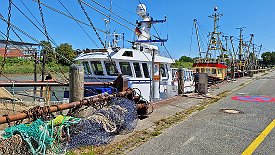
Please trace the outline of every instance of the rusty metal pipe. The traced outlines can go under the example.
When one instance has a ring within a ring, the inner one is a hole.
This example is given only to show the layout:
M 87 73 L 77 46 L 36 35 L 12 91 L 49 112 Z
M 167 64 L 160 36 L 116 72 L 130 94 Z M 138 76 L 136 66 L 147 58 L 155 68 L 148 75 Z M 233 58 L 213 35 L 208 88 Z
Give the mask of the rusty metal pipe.
M 46 81 L 44 82 L 40 81 L 36 82 L 32 81 L 17 81 L 13 82 L 9 81 L 0 81 L 0 87 L 25 87 L 42 86 L 52 86 L 50 87 L 57 86 L 69 86 L 69 83 L 60 83 L 56 81 L 52 81 L 52 80 L 50 81 Z M 97 86 L 99 85 L 104 86 L 108 86 L 113 85 L 113 82 L 84 82 L 84 86 Z
M 49 113 L 47 109 L 49 109 L 49 112 L 56 112 L 64 110 L 73 108 L 78 107 L 82 105 L 90 105 L 92 101 L 92 103 L 94 103 L 108 100 L 109 99 L 115 97 L 125 97 L 125 96 L 133 94 L 133 91 L 130 89 L 127 90 L 116 94 L 104 95 L 97 95 L 84 100 L 70 103 L 57 105 L 53 105 L 48 108 L 42 107 L 43 109 L 43 111 L 41 115 Z M 23 113 L 19 113 L 11 115 L 4 116 L 0 117 L 0 124 L 8 123 L 10 122 L 22 120 L 28 118 L 28 116 L 27 114 L 22 112 Z

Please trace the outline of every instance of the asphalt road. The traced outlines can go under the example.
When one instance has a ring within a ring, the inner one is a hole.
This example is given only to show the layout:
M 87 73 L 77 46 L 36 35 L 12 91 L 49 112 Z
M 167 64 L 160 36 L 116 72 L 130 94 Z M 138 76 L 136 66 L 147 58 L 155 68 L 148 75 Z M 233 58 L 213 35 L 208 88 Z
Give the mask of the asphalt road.
M 253 96 L 264 96 L 275 97 L 275 73 L 273 72 L 253 82 L 216 103 L 209 106 L 204 110 L 196 113 L 181 123 L 172 127 L 159 136 L 145 143 L 128 154 L 133 155 L 169 155 L 173 154 L 184 155 L 235 155 L 242 154 L 246 149 L 258 155 L 275 155 L 275 136 L 274 121 L 271 126 L 267 127 L 275 118 L 275 102 L 257 102 L 253 100 L 249 100 L 245 102 L 230 99 L 235 96 L 242 96 L 240 93 Z M 221 109 L 236 109 L 242 111 L 242 114 L 230 114 L 221 112 Z M 265 100 L 265 98 L 258 100 L 261 101 Z

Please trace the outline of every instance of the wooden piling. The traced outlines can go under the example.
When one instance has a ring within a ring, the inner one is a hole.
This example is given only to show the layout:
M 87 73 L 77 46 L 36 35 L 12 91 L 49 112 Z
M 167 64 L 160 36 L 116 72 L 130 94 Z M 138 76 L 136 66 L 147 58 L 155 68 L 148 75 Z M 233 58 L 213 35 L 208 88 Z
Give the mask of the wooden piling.
M 70 76 L 69 81 L 70 79 L 69 86 L 69 102 L 73 102 L 82 100 L 84 97 L 84 67 L 81 65 L 71 65 L 70 68 Z
M 180 94 L 184 94 L 184 72 L 182 68 L 181 67 L 178 71 L 178 92 L 179 96 Z

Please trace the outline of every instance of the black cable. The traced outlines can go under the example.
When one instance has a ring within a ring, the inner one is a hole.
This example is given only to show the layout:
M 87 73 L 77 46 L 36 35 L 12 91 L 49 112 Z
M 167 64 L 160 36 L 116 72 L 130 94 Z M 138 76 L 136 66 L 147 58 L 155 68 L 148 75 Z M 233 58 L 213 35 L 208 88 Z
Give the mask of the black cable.
M 75 21 L 82 30 L 94 44 L 98 49 L 99 47 L 96 43 L 92 38 L 80 24 L 79 22 L 75 20 Z M 60 0 L 58 0 L 59 2 L 69 15 L 73 17 L 73 16 L 65 6 Z
M 78 2 L 81 7 L 81 8 L 83 11 L 86 17 L 93 29 L 95 33 L 100 41 L 100 43 L 101 43 L 104 48 L 105 46 L 105 45 L 103 41 L 95 28 L 95 27 L 91 19 L 88 15 L 88 14 L 85 9 L 83 5 L 82 4 L 82 0 L 78 0 Z

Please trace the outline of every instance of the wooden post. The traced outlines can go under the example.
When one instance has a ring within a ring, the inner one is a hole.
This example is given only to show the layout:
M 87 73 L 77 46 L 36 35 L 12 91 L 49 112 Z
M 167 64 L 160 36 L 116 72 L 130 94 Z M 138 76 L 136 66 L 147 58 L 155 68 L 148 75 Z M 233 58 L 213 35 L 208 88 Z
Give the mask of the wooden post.
M 70 67 L 70 71 L 69 94 L 69 102 L 73 102 L 82 100 L 84 97 L 84 67 L 81 65 L 71 65 Z
M 184 72 L 182 68 L 181 67 L 178 71 L 178 92 L 179 96 L 180 94 L 184 94 Z

